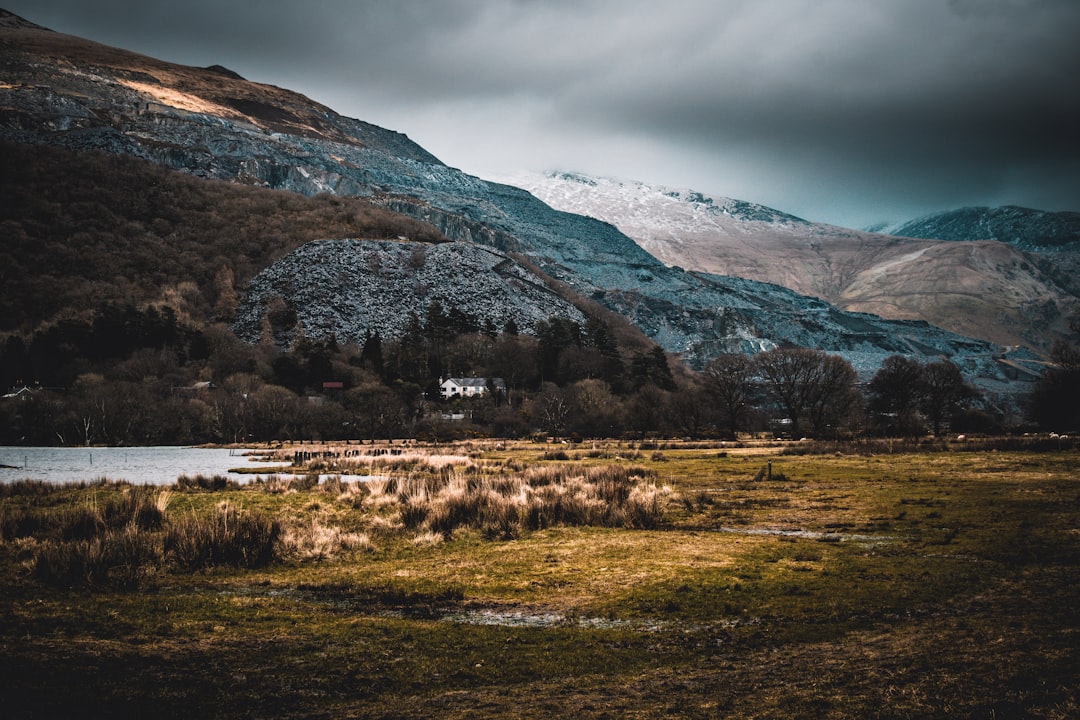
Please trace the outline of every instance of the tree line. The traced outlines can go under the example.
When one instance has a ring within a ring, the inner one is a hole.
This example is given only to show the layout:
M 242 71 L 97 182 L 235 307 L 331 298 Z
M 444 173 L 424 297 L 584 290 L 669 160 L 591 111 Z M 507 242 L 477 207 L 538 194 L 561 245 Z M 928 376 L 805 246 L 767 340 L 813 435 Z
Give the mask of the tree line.
M 356 345 L 304 338 L 285 352 L 268 343 L 244 344 L 222 324 L 196 328 L 181 322 L 169 308 L 103 305 L 86 320 L 68 320 L 37 332 L 28 340 L 13 334 L 0 346 L 0 384 L 12 389 L 0 404 L 0 444 L 161 444 L 290 440 L 366 440 L 409 437 L 447 439 L 477 435 L 508 437 L 544 436 L 733 438 L 744 432 L 764 432 L 796 437 L 849 437 L 862 434 L 899 435 L 1003 429 L 999 420 L 980 408 L 978 394 L 947 359 L 924 364 L 900 354 L 887 359 L 870 381 L 862 383 L 847 360 L 818 350 L 780 347 L 751 356 L 722 354 L 696 373 L 669 359 L 659 347 L 626 347 L 602 320 L 574 321 L 556 316 L 540 324 L 535 335 L 520 335 L 512 323 L 498 330 L 459 310 L 432 304 L 401 338 L 385 339 L 374 333 Z M 1048 373 L 1033 395 L 1033 418 L 1065 430 L 1072 421 L 1045 397 L 1077 392 L 1077 351 L 1062 347 L 1060 367 Z M 477 398 L 441 398 L 439 382 L 449 376 L 500 378 L 506 386 Z

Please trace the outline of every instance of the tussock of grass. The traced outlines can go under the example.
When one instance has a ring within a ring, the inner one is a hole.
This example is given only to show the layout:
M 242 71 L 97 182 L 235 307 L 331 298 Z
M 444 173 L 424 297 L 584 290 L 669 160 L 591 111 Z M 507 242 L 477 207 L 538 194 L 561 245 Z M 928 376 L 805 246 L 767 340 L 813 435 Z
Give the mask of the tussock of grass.
M 199 490 L 210 491 L 219 491 L 227 489 L 234 489 L 239 487 L 239 483 L 225 476 L 221 475 L 205 476 L 207 475 L 198 474 L 193 476 L 182 475 L 177 478 L 176 485 L 178 489 L 186 491 L 195 491 Z
M 168 493 L 148 486 L 118 486 L 121 491 L 103 497 L 93 494 L 83 503 L 61 508 L 58 512 L 36 514 L 24 508 L 20 521 L 22 536 L 36 538 L 32 563 L 35 576 L 48 584 L 66 587 L 85 587 L 108 585 L 131 588 L 161 565 L 163 555 L 160 531 L 164 523 L 164 508 L 168 503 Z
M 504 539 L 519 537 L 523 532 L 563 525 L 575 525 L 647 529 L 659 527 L 663 522 L 666 499 L 672 494 L 670 488 L 655 486 L 652 472 L 640 467 L 611 465 L 598 467 L 536 466 L 517 476 L 476 477 L 454 476 L 441 485 L 428 481 L 413 484 L 399 494 L 401 520 L 405 527 L 424 529 L 449 537 L 459 528 L 479 529 L 485 537 Z
M 184 515 L 170 522 L 164 537 L 164 549 L 169 561 L 180 570 L 190 572 L 221 565 L 243 568 L 255 568 L 267 565 L 276 557 L 276 545 L 281 534 L 281 523 L 259 513 L 243 510 L 226 501 L 219 504 L 215 511 L 207 516 L 192 514 Z
M 430 547 L 438 545 L 444 542 L 445 540 L 444 536 L 440 533 L 435 531 L 427 531 L 417 535 L 412 539 L 412 543 L 417 546 Z
M 283 494 L 305 492 L 320 485 L 318 473 L 310 473 L 299 476 L 286 476 L 274 475 L 256 478 L 249 484 L 255 488 L 273 494 Z
M 147 486 L 131 486 L 125 485 L 57 486 L 65 490 L 113 487 L 120 492 L 98 493 L 89 494 L 77 504 L 68 504 L 52 510 L 45 506 L 39 508 L 22 505 L 0 505 L 0 538 L 7 540 L 29 537 L 67 542 L 92 539 L 110 530 L 118 530 L 130 524 L 142 530 L 159 530 L 164 520 L 164 510 L 158 498 L 165 493 Z
M 46 508 L 4 508 L 0 520 L 5 540 L 24 539 L 30 556 L 26 562 L 37 578 L 46 584 L 61 587 L 137 587 L 142 580 L 166 569 L 189 572 L 218 565 L 249 568 L 262 566 L 274 559 L 281 526 L 258 513 L 243 512 L 224 501 L 208 515 L 189 513 L 170 516 L 167 509 L 173 497 L 171 490 L 134 485 L 105 496 L 92 495 L 83 502 L 53 510 Z
M 161 564 L 162 553 L 160 535 L 141 529 L 135 523 L 116 529 L 109 529 L 91 537 L 68 542 L 46 541 L 39 546 L 33 561 L 35 576 L 47 584 L 63 587 L 117 586 L 123 588 L 135 588 L 141 579 L 150 574 Z
M 301 561 L 321 561 L 335 558 L 346 552 L 357 550 L 371 551 L 373 546 L 370 536 L 365 533 L 347 532 L 338 527 L 326 524 L 318 516 L 303 520 L 295 520 L 286 524 L 282 531 L 281 542 L 281 555 Z

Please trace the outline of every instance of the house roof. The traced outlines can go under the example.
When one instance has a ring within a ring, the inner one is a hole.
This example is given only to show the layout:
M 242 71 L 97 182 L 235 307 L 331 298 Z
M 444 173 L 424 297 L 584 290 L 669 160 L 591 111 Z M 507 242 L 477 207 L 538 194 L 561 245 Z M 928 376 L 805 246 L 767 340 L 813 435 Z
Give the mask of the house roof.
M 446 386 L 449 382 L 461 387 L 487 387 L 489 382 L 489 378 L 469 377 L 453 377 L 445 380 L 440 386 Z M 495 387 L 506 387 L 502 378 L 490 378 L 491 385 Z

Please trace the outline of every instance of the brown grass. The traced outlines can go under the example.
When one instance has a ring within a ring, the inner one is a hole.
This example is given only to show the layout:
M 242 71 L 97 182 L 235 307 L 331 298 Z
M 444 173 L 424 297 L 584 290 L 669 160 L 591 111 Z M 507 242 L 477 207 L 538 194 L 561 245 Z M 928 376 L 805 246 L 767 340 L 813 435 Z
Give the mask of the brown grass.
M 611 462 L 621 448 L 611 443 L 611 457 L 542 462 L 543 447 L 511 444 L 470 455 L 474 465 L 357 482 L 333 476 L 300 492 L 265 492 L 257 486 L 211 492 L 174 490 L 153 497 L 166 514 L 162 530 L 132 532 L 131 537 L 158 537 L 184 516 L 215 516 L 222 501 L 283 523 L 276 563 L 251 569 L 222 565 L 190 576 L 166 561 L 133 582 L 148 592 L 123 592 L 125 565 L 114 562 L 86 591 L 70 592 L 19 573 L 37 545 L 54 539 L 63 508 L 103 506 L 124 488 L 105 486 L 7 497 L 0 506 L 10 517 L 37 516 L 39 531 L 0 544 L 3 577 L 0 670 L 13 716 L 130 715 L 165 707 L 164 716 L 427 717 L 937 718 L 1073 718 L 1080 712 L 1080 649 L 1076 455 L 1018 452 L 781 456 L 775 444 L 768 456 L 670 445 L 632 465 Z M 106 546 L 66 545 L 86 556 L 67 563 L 93 578 Z M 610 509 L 642 507 L 649 518 L 657 502 L 663 518 L 655 530 Z M 774 480 L 753 478 L 767 460 L 774 462 Z

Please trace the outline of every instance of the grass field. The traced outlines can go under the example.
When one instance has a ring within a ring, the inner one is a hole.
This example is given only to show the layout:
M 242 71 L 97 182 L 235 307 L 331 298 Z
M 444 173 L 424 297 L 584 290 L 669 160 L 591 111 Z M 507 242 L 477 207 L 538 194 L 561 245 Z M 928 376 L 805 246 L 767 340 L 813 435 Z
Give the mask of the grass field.
M 0 706 L 5 717 L 108 717 L 633 718 L 1080 718 L 1080 452 L 970 449 L 888 453 L 886 445 L 794 455 L 799 444 L 762 446 L 590 444 L 574 447 L 524 443 L 477 442 L 372 454 L 369 447 L 306 461 L 307 479 L 264 478 L 239 486 L 202 477 L 165 489 L 100 482 L 57 489 L 26 483 L 0 489 Z M 373 476 L 362 484 L 343 471 Z

